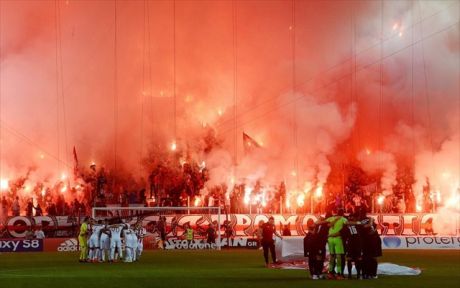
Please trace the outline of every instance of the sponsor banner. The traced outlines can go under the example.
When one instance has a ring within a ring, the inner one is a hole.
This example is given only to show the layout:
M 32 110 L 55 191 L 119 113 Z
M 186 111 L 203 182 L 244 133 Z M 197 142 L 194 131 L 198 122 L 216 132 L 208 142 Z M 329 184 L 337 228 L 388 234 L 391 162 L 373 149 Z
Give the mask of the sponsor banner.
M 244 237 L 237 237 L 233 238 L 222 238 L 219 242 L 217 238 L 215 243 L 206 243 L 206 239 L 195 239 L 191 241 L 184 240 L 180 239 L 168 239 L 164 244 L 164 248 L 167 250 L 181 250 L 185 249 L 196 250 L 212 249 L 216 249 L 220 246 L 222 248 L 241 248 L 256 249 L 258 246 L 258 242 L 256 239 Z
M 221 214 L 220 219 L 221 233 L 232 233 L 225 235 L 237 237 L 252 237 L 257 228 L 259 221 L 267 221 L 270 216 L 274 216 L 277 229 L 281 232 L 281 227 L 287 226 L 293 236 L 302 236 L 306 234 L 308 226 L 318 220 L 319 215 L 307 214 L 279 215 L 263 214 Z M 440 217 L 436 214 L 412 213 L 414 214 L 370 214 L 377 225 L 380 234 L 390 236 L 428 236 L 432 234 L 441 232 L 445 235 L 458 235 L 456 221 L 443 222 L 444 231 L 435 231 Z M 33 217 L 17 216 L 8 218 L 4 223 L 0 223 L 0 231 L 6 230 L 5 236 L 9 238 L 24 238 L 27 230 L 41 226 L 47 238 L 54 238 L 58 237 L 69 238 L 77 235 L 82 218 L 66 216 L 41 216 Z M 197 234 L 204 237 L 207 226 L 212 222 L 220 220 L 218 215 L 202 214 L 166 214 L 166 236 L 180 238 L 184 233 L 183 224 L 190 224 Z M 150 216 L 142 215 L 138 216 L 132 215 L 132 223 L 140 219 L 151 235 L 155 230 L 160 215 Z M 458 214 L 451 217 L 460 217 Z
M 382 244 L 382 249 L 386 250 L 389 249 L 403 249 L 407 250 L 426 249 L 456 250 L 460 249 L 460 237 L 427 236 L 409 236 L 405 237 L 401 236 L 381 236 Z M 286 261 L 291 260 L 304 259 L 304 254 L 303 237 L 294 236 L 292 237 L 283 237 L 283 240 L 276 239 L 275 245 L 277 254 L 281 256 L 281 259 Z M 328 250 L 328 246 L 326 244 L 326 250 Z
M 382 236 L 382 248 L 387 249 L 460 249 L 460 237 L 452 236 L 451 237 L 447 236 Z
M 39 252 L 43 251 L 43 240 L 39 239 L 26 240 L 18 239 L 0 239 L 0 252 Z
M 62 237 L 71 237 L 77 234 L 81 221 L 78 217 L 64 216 L 38 216 L 34 217 L 18 216 L 7 218 L 5 222 L 0 222 L 0 231 L 6 230 L 6 234 L 12 238 L 23 238 L 26 236 L 26 232 L 31 229 L 35 231 L 35 227 L 41 227 L 47 238 Z
M 47 252 L 74 252 L 79 250 L 79 246 L 78 241 L 76 238 L 52 238 L 48 239 L 44 239 L 44 251 Z

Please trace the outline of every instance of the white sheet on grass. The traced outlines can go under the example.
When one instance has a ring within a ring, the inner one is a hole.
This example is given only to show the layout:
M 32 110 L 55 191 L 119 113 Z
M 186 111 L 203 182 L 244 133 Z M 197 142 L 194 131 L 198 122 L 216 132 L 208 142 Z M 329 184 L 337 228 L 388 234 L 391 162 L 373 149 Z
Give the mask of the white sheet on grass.
M 286 237 L 281 240 L 276 237 L 275 248 L 278 258 L 282 261 L 287 263 L 279 265 L 281 269 L 305 269 L 305 264 L 300 266 L 299 261 L 305 261 L 304 253 L 303 248 L 303 237 Z M 421 275 L 421 270 L 417 268 L 413 268 L 399 265 L 391 263 L 379 263 L 378 268 L 378 274 L 381 275 L 406 275 L 404 276 Z M 356 271 L 353 266 L 352 274 L 356 274 Z M 294 261 L 297 261 L 297 264 L 293 264 Z
M 402 275 L 413 276 L 420 275 L 422 271 L 418 268 L 412 268 L 391 263 L 379 263 L 378 266 L 378 274 L 381 275 Z

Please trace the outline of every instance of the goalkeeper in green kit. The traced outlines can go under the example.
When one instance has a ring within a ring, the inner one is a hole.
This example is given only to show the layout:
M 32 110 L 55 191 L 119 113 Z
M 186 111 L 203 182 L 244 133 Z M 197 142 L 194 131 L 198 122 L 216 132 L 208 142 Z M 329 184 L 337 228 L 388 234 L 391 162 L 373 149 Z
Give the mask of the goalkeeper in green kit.
M 339 209 L 337 215 L 326 219 L 330 226 L 328 236 L 328 245 L 330 256 L 329 269 L 328 278 L 331 279 L 338 279 L 336 280 L 344 279 L 341 274 L 342 268 L 342 255 L 345 254 L 343 241 L 340 232 L 344 226 L 347 222 L 347 218 L 343 217 L 344 213 L 344 209 Z M 335 273 L 335 266 L 337 266 L 338 273 L 336 277 Z

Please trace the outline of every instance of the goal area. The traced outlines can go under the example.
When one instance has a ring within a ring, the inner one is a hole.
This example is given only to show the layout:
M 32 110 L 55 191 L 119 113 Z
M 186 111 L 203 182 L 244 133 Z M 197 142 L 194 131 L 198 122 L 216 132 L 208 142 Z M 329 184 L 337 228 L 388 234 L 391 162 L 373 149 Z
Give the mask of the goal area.
M 92 207 L 92 217 L 97 220 L 108 219 L 121 219 L 125 222 L 130 224 L 141 223 L 143 227 L 147 229 L 147 234 L 153 238 L 157 237 L 162 239 L 162 245 L 167 249 L 176 246 L 176 249 L 204 249 L 199 247 L 212 247 L 211 249 L 221 250 L 222 237 L 225 233 L 225 220 L 221 213 L 221 207 L 125 207 L 112 206 L 108 207 Z M 212 224 L 215 231 L 215 243 L 207 243 L 210 224 Z M 187 228 L 193 229 L 193 240 L 190 240 L 187 236 Z

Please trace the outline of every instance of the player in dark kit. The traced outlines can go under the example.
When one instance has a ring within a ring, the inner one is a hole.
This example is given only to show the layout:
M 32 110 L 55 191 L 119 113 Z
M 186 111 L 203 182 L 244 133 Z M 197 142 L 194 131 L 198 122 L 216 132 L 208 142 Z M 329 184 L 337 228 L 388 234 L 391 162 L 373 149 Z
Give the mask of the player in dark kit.
M 269 267 L 268 253 L 270 252 L 272 257 L 273 263 L 277 263 L 277 261 L 275 249 L 275 243 L 273 238 L 274 236 L 275 235 L 281 239 L 283 239 L 277 232 L 274 223 L 274 218 L 270 217 L 268 222 L 263 225 L 262 228 L 262 241 L 261 241 L 263 249 L 264 257 L 267 268 Z
M 367 217 L 365 209 L 362 209 L 360 215 L 360 222 L 362 225 L 363 256 L 362 265 L 362 274 L 364 279 L 368 279 L 377 278 L 377 270 L 378 266 L 377 257 L 382 256 L 381 240 L 377 231 L 376 226 L 372 218 Z
M 322 271 L 322 269 L 318 271 L 317 270 L 318 267 L 316 263 L 318 262 L 317 257 L 318 247 L 317 242 L 317 238 L 315 232 L 315 227 L 316 226 L 312 225 L 308 227 L 308 232 L 304 238 L 304 256 L 308 258 L 308 266 L 310 273 L 312 279 L 315 280 L 319 279 L 319 277 Z
M 344 243 L 345 247 L 347 264 L 348 275 L 348 279 L 352 279 L 352 264 L 353 262 L 357 271 L 357 279 L 362 279 L 361 273 L 362 259 L 362 252 L 363 254 L 362 245 L 362 226 L 355 222 L 358 220 L 359 215 L 355 215 L 351 214 L 349 218 L 349 221 L 343 230 Z
M 210 223 L 208 229 L 206 230 L 207 242 L 209 244 L 215 244 L 216 236 L 217 236 L 215 228 L 213 223 Z
M 316 246 L 317 246 L 316 253 L 316 267 L 315 271 L 320 274 L 318 274 L 320 278 L 322 278 L 322 274 L 324 267 L 324 263 L 326 255 L 326 245 L 328 240 L 328 236 L 329 228 L 328 224 L 323 221 L 331 216 L 332 215 L 329 211 L 324 218 L 320 218 L 315 224 Z

